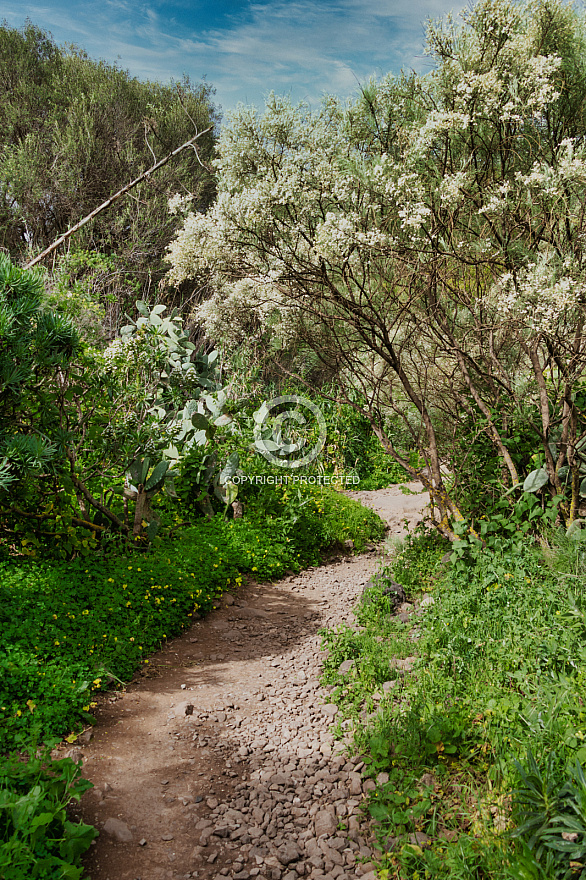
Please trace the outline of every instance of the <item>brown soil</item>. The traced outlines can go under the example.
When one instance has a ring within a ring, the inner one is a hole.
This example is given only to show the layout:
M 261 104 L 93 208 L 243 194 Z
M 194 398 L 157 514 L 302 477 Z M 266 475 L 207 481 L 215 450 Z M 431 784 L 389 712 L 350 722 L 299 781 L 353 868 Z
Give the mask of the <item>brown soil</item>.
M 121 693 L 110 695 L 99 707 L 93 732 L 81 736 L 79 746 L 84 774 L 95 786 L 82 800 L 81 815 L 101 831 L 84 863 L 91 880 L 159 880 L 183 877 L 276 880 L 303 877 L 348 880 L 370 872 L 365 830 L 359 830 L 360 782 L 356 782 L 359 758 L 335 757 L 342 749 L 329 732 L 332 708 L 327 706 L 327 692 L 319 687 L 319 628 L 352 619 L 351 606 L 379 565 L 380 548 L 357 557 L 347 557 L 272 584 L 248 584 L 231 605 L 232 597 L 225 599 L 218 610 L 164 647 Z M 391 534 L 401 534 L 405 517 L 412 526 L 420 517 L 427 496 L 403 494 L 398 486 L 384 490 L 354 494 L 389 522 Z M 330 811 L 346 828 L 320 840 L 316 817 Z M 231 809 L 243 810 L 245 816 L 203 843 L 201 837 L 217 827 Z M 282 852 L 288 843 L 298 847 L 299 855 L 288 862 Z

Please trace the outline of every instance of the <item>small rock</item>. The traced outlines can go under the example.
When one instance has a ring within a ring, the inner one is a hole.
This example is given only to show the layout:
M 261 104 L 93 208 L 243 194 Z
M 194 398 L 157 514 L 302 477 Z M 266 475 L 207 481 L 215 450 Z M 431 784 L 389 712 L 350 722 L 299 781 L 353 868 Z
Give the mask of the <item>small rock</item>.
M 448 841 L 452 841 L 458 838 L 458 834 L 457 830 L 452 829 L 443 828 L 443 827 L 438 830 L 438 836 Z
M 122 842 L 129 842 L 133 840 L 133 836 L 132 832 L 126 823 L 114 817 L 110 817 L 106 821 L 103 827 L 104 832 Z
M 316 838 L 326 835 L 329 836 L 333 835 L 337 829 L 337 822 L 335 817 L 330 813 L 324 810 L 319 810 L 315 816 L 315 832 Z
M 82 763 L 83 758 L 83 754 L 80 749 L 74 748 L 65 752 L 64 757 L 72 760 L 76 764 Z
M 377 785 L 381 786 L 389 782 L 389 774 L 386 772 L 381 772 L 376 776 L 376 781 Z
M 401 603 L 405 603 L 406 595 L 403 587 L 395 581 L 391 581 L 383 590 L 383 595 L 389 598 L 395 610 L 399 607 L 399 610 L 406 610 L 400 608 Z
M 382 684 L 382 689 L 384 693 L 389 693 L 392 689 L 396 687 L 398 680 L 399 679 L 396 679 L 391 681 L 391 680 L 387 681 Z
M 435 600 L 432 596 L 428 594 L 424 594 L 420 602 L 420 608 L 426 608 L 435 605 Z
M 237 616 L 242 619 L 261 618 L 270 619 L 270 615 L 266 612 L 260 609 L 244 607 L 238 609 Z
M 329 702 L 328 704 L 324 704 L 321 708 L 324 713 L 328 716 L 333 718 L 338 712 L 338 706 Z
M 337 672 L 341 675 L 346 675 L 355 665 L 355 659 L 350 659 L 343 661 L 340 665 Z
M 286 775 L 279 773 L 275 773 L 270 779 L 271 784 L 275 784 L 281 786 L 288 785 L 289 779 Z
M 348 790 L 351 795 L 360 795 L 362 792 L 362 779 L 360 774 L 355 772 L 350 772 L 348 775 Z
M 217 826 L 214 831 L 214 834 L 218 837 L 225 839 L 229 836 L 231 831 L 235 830 L 234 826 L 225 825 L 221 826 Z
M 144 846 L 147 844 L 147 840 L 144 838 L 142 838 L 139 842 L 139 846 Z
M 277 857 L 280 863 L 284 865 L 288 865 L 293 862 L 298 860 L 300 857 L 299 851 L 296 845 L 291 840 L 277 851 Z
M 164 841 L 169 841 L 174 839 L 174 835 L 172 834 L 164 834 L 166 835 L 162 835 L 161 839 Z
M 200 836 L 199 841 L 199 845 L 202 847 L 207 847 L 210 837 L 213 833 L 213 828 L 208 827 L 203 830 Z
M 406 658 L 393 658 L 389 661 L 390 667 L 398 670 L 404 672 L 410 672 L 417 661 L 419 659 L 415 656 L 411 656 Z
M 438 566 L 440 570 L 446 570 L 450 566 L 452 553 L 451 551 L 444 554 L 441 559 Z
M 435 779 L 431 773 L 424 773 L 419 780 L 419 785 L 423 787 L 430 787 L 430 788 L 434 786 Z
M 414 845 L 418 845 L 422 847 L 429 845 L 431 843 L 431 839 L 425 832 L 417 831 L 409 835 L 409 839 L 410 843 Z

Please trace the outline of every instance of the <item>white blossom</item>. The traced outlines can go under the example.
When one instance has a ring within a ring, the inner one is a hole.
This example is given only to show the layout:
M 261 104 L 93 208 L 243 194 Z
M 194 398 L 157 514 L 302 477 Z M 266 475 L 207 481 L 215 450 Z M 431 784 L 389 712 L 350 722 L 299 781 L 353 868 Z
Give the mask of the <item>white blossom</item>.
M 559 321 L 565 318 L 584 302 L 586 287 L 584 278 L 580 275 L 560 274 L 572 266 L 570 260 L 558 267 L 553 259 L 546 255 L 542 259 L 529 265 L 515 275 L 506 272 L 494 287 L 491 295 L 495 300 L 497 310 L 502 316 L 516 318 L 533 331 L 551 333 L 557 329 Z

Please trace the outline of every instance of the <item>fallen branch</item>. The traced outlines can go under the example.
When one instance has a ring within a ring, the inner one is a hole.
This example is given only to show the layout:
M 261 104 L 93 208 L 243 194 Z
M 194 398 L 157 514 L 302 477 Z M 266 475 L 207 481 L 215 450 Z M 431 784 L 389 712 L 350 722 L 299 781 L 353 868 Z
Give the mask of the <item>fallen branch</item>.
M 192 146 L 198 156 L 195 141 L 210 131 L 211 126 L 177 148 L 140 175 L 108 199 L 61 236 L 40 254 L 25 265 L 24 269 L 30 269 L 54 251 L 64 242 L 88 223 L 101 212 L 110 206 L 128 192 L 135 186 L 160 168 L 185 149 Z

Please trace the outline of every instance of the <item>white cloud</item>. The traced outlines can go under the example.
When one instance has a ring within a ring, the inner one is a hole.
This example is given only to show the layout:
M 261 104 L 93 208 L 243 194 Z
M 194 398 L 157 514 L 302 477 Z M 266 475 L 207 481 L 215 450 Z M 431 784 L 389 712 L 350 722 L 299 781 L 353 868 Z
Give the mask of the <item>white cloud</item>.
M 426 69 L 430 65 L 423 56 L 425 18 L 437 18 L 450 9 L 440 0 L 270 0 L 266 3 L 218 2 L 213 7 L 218 15 L 214 22 L 208 5 L 199 7 L 196 0 L 176 0 L 173 18 L 164 16 L 157 2 L 138 3 L 121 0 L 81 1 L 73 8 L 64 0 L 57 0 L 50 6 L 9 0 L 3 4 L 3 14 L 9 24 L 19 26 L 27 16 L 35 24 L 51 31 L 58 42 L 78 42 L 91 56 L 118 63 L 136 76 L 165 80 L 180 78 L 185 71 L 196 81 L 205 75 L 216 88 L 218 101 L 227 111 L 239 101 L 261 104 L 263 95 L 272 90 L 291 94 L 294 100 L 304 99 L 316 104 L 323 93 L 349 94 L 367 77 L 407 68 Z

